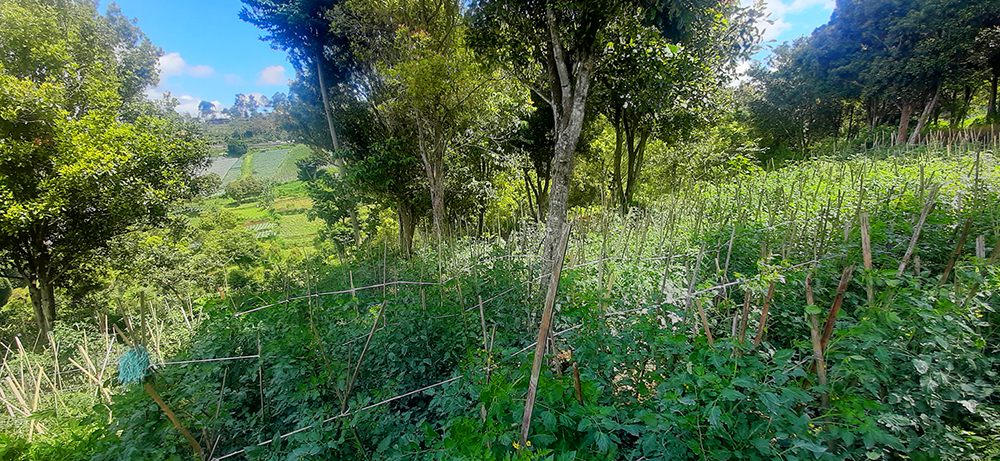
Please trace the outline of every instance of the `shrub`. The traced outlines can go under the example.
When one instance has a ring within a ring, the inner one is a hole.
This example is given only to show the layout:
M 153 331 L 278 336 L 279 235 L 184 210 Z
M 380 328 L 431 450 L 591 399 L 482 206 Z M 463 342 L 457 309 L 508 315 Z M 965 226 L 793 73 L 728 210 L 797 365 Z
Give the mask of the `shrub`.
M 238 157 L 244 155 L 248 152 L 248 147 L 247 143 L 241 140 L 234 139 L 230 139 L 227 144 L 227 155 L 234 156 Z

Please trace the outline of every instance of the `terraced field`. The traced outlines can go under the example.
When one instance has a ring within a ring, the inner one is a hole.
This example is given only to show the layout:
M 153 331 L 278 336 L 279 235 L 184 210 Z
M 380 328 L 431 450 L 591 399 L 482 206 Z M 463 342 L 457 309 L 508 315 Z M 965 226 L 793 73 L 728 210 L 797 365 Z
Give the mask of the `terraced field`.
M 296 162 L 310 155 L 310 150 L 307 146 L 297 145 L 293 147 L 272 148 L 262 151 L 249 153 L 239 158 L 224 156 L 213 157 L 209 166 L 205 173 L 214 173 L 223 178 L 224 185 L 247 174 L 251 174 L 259 179 L 282 183 L 296 180 L 298 172 Z

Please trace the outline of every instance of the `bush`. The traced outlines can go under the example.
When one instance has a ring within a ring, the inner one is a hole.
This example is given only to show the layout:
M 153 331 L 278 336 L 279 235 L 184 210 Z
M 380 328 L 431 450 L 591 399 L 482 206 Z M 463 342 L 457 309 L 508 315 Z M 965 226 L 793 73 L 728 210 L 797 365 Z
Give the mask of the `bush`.
M 261 181 L 252 176 L 247 176 L 233 181 L 226 185 L 225 190 L 228 197 L 240 203 L 262 196 L 267 192 L 267 185 Z
M 238 157 L 244 155 L 248 152 L 248 146 L 246 142 L 240 140 L 234 139 L 230 139 L 227 144 L 227 155 L 234 156 Z

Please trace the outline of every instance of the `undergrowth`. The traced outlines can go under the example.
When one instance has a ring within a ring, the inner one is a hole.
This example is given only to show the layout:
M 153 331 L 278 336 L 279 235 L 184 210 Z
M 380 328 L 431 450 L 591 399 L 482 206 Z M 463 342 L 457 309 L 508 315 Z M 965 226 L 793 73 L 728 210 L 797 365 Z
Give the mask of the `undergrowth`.
M 351 255 L 332 250 L 285 257 L 264 254 L 261 272 L 214 295 L 203 295 L 191 338 L 163 361 L 180 363 L 159 365 L 149 380 L 210 458 L 263 460 L 326 459 L 549 459 L 554 460 L 725 459 L 992 459 L 998 451 L 997 355 L 1000 296 L 1000 270 L 991 262 L 1000 232 L 1000 170 L 990 151 L 945 158 L 917 157 L 806 162 L 773 172 L 755 171 L 722 184 L 693 183 L 653 208 L 621 214 L 577 209 L 556 305 L 555 332 L 538 387 L 528 446 L 518 444 L 531 360 L 545 285 L 536 254 L 541 233 L 527 221 L 504 237 L 464 238 L 403 260 L 379 246 Z M 24 431 L 0 438 L 0 459 L 191 460 L 194 452 L 141 386 L 119 387 L 108 374 L 111 403 L 90 396 L 94 409 L 79 423 L 40 434 Z M 825 350 L 826 385 L 819 383 L 808 316 L 831 317 L 832 332 Z M 869 220 L 871 269 L 865 267 L 861 213 Z M 30 418 L 11 417 L 4 424 L 54 421 L 41 411 Z M 967 221 L 971 230 L 955 252 Z M 807 304 L 807 281 L 816 302 Z M 22 360 L 42 360 L 28 352 Z

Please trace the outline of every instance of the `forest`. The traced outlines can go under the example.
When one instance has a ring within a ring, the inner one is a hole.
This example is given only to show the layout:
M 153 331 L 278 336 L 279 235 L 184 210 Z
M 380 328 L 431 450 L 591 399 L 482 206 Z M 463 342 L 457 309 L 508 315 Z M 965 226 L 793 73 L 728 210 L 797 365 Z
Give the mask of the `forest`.
M 170 92 L 153 99 L 162 51 L 121 7 L 74 0 L 0 0 L 0 461 L 153 460 L 1000 460 L 1000 191 L 1000 0 L 837 0 L 828 23 L 789 43 L 768 43 L 763 33 L 775 23 L 760 0 L 246 0 L 233 12 L 294 65 L 294 79 L 273 97 L 239 94 L 225 110 L 203 100 L 197 116 L 179 113 Z

